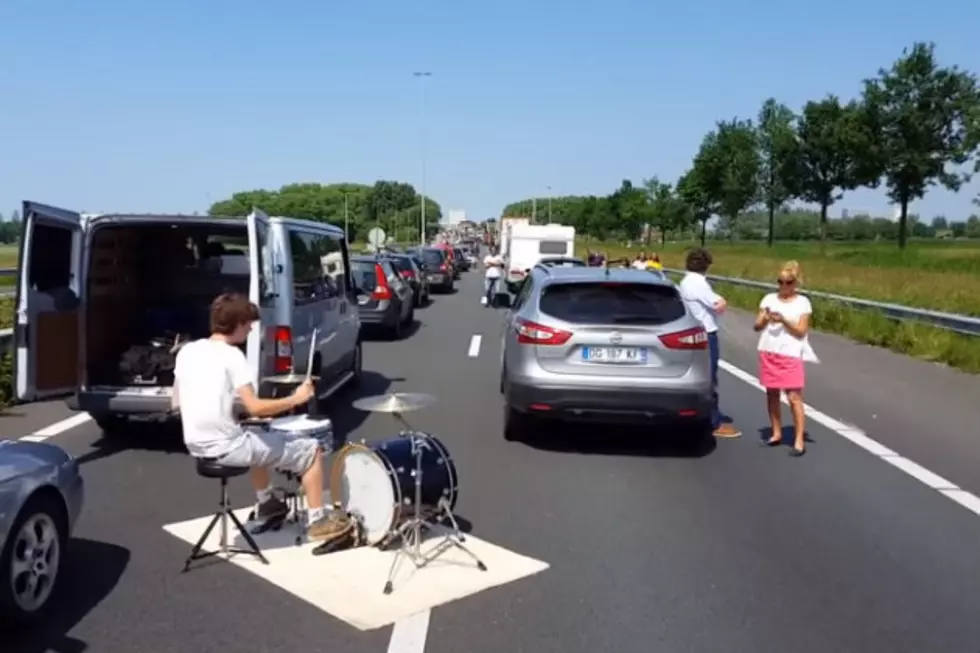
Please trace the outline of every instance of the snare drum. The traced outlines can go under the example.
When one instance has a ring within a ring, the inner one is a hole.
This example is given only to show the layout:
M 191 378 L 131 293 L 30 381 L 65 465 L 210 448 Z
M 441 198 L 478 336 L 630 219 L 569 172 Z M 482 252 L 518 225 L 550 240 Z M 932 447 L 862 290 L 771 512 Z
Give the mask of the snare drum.
M 359 516 L 362 523 L 366 542 L 371 545 L 383 544 L 394 533 L 404 520 L 414 515 L 416 458 L 413 449 L 413 438 L 422 441 L 421 480 L 421 516 L 432 517 L 438 512 L 440 503 L 444 498 L 450 511 L 455 507 L 458 494 L 458 478 L 455 464 L 444 444 L 437 437 L 422 434 L 413 436 L 405 435 L 372 444 L 351 444 L 337 453 L 331 480 L 332 497 L 339 497 L 345 510 Z
M 327 450 L 332 450 L 334 441 L 334 434 L 332 426 L 332 422 L 329 418 L 313 415 L 303 414 L 301 415 L 290 415 L 269 420 L 255 424 L 258 428 L 283 433 L 293 437 L 313 437 Z M 242 423 L 246 428 L 253 427 L 253 422 L 247 421 Z

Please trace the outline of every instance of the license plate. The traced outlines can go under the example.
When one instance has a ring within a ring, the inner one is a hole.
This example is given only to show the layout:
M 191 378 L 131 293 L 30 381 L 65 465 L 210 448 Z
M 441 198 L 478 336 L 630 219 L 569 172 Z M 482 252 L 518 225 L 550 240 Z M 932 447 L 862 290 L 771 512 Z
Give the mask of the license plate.
M 583 359 L 589 362 L 619 364 L 642 364 L 647 362 L 647 350 L 642 348 L 624 347 L 585 347 L 583 350 Z

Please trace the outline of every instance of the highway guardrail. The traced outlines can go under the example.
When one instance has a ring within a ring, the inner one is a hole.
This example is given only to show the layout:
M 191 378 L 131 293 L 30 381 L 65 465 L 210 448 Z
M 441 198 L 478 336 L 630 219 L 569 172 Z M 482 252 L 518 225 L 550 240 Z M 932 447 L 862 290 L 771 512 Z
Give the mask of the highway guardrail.
M 817 291 L 802 289 L 801 293 L 812 298 L 835 302 L 851 308 L 878 312 L 892 319 L 900 321 L 912 321 L 927 324 L 931 326 L 965 335 L 980 336 L 980 318 L 925 309 L 915 308 L 891 303 L 887 303 Z M 776 284 L 752 280 L 714 275 L 706 275 L 710 281 L 775 292 L 778 288 Z M 665 268 L 665 272 L 680 275 L 685 274 L 684 270 Z

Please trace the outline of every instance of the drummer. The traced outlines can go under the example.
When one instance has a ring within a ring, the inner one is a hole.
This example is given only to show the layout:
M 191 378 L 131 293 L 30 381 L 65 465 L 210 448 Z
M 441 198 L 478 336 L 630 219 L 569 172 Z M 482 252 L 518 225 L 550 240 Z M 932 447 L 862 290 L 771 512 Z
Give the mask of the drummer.
M 257 396 L 251 371 L 240 345 L 245 342 L 251 326 L 259 317 L 258 308 L 240 294 L 222 294 L 212 302 L 210 320 L 211 337 L 185 344 L 177 355 L 172 406 L 180 411 L 185 445 L 192 456 L 213 461 L 222 465 L 251 468 L 251 478 L 258 500 L 256 520 L 263 521 L 284 517 L 288 512 L 287 503 L 272 491 L 269 468 L 288 471 L 301 476 L 309 511 L 308 537 L 313 540 L 330 539 L 344 524 L 332 518 L 323 505 L 323 467 L 320 443 L 312 437 L 297 437 L 274 431 L 258 432 L 243 429 L 237 422 L 234 414 L 236 397 L 251 417 L 272 417 L 289 411 L 308 402 L 314 395 L 314 386 L 309 380 L 296 388 L 290 396 L 276 399 L 262 399 Z

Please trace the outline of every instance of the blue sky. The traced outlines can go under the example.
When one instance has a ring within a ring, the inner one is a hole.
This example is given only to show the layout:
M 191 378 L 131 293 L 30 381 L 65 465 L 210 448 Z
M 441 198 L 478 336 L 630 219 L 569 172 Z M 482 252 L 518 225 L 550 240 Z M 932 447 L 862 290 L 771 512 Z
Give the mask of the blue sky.
M 861 79 L 890 63 L 915 40 L 936 41 L 942 62 L 980 69 L 980 1 L 948 0 L 940 5 L 902 0 L 828 0 L 818 3 L 769 0 L 664 2 L 453 1 L 271 2 L 215 0 L 144 2 L 113 0 L 5 0 L 0 7 L 0 35 L 5 48 L 0 69 L 0 213 L 9 214 L 25 198 L 87 211 L 194 211 L 235 191 L 302 181 L 373 181 L 382 177 L 420 184 L 423 122 L 429 192 L 445 209 L 460 208 L 476 219 L 497 215 L 506 202 L 538 194 L 608 193 L 624 178 L 674 180 L 686 169 L 704 133 L 720 118 L 755 116 L 763 99 L 772 95 L 796 108 L 831 91 L 847 98 L 859 92 Z M 958 195 L 935 190 L 913 209 L 925 215 L 966 216 L 978 185 Z M 835 209 L 890 211 L 882 192 L 851 192 Z M 424 120 L 417 70 L 428 70 Z

